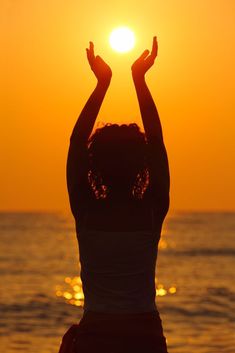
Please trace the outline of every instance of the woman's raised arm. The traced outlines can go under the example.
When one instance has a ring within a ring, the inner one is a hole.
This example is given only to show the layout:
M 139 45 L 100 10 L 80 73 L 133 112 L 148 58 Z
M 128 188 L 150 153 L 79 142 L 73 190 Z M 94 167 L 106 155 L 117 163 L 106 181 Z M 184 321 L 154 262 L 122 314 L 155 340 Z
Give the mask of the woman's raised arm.
M 156 36 L 153 39 L 152 50 L 149 54 L 149 50 L 145 50 L 142 54 L 133 64 L 131 68 L 132 70 L 132 75 L 137 95 L 145 132 L 148 142 L 150 142 L 152 138 L 157 138 L 163 141 L 162 130 L 160 121 L 157 109 L 153 99 L 145 81 L 145 75 L 150 68 L 152 67 L 157 56 L 158 46 Z
M 132 75 L 135 87 L 140 109 L 148 145 L 149 157 L 149 171 L 150 175 L 149 186 L 147 192 L 148 196 L 150 196 L 156 208 L 158 208 L 164 215 L 167 211 L 169 206 L 169 188 L 170 184 L 168 160 L 163 138 L 161 123 L 157 109 L 153 99 L 145 81 L 145 73 L 152 67 L 157 56 L 158 49 L 157 38 L 154 36 L 151 53 L 149 53 L 149 50 L 145 50 L 142 54 L 134 63 L 131 68 L 132 70 Z
M 86 49 L 88 62 L 97 79 L 97 84 L 93 92 L 86 103 L 75 125 L 70 139 L 70 143 L 67 162 L 67 184 L 69 195 L 71 209 L 73 214 L 77 216 L 78 207 L 85 203 L 88 197 L 90 192 L 87 178 L 88 168 L 87 143 L 92 131 L 98 114 L 112 77 L 112 72 L 110 68 L 100 56 L 95 56 L 94 51 L 94 44 L 90 41 L 90 47 Z
M 93 92 L 88 100 L 79 116 L 72 133 L 71 139 L 75 138 L 80 138 L 84 141 L 87 142 L 94 126 L 95 121 L 97 117 L 99 111 L 107 90 L 110 84 L 112 73 L 110 68 L 100 56 L 95 56 L 94 51 L 94 46 L 93 42 L 90 42 L 90 47 L 86 49 L 88 62 L 97 79 L 97 84 Z

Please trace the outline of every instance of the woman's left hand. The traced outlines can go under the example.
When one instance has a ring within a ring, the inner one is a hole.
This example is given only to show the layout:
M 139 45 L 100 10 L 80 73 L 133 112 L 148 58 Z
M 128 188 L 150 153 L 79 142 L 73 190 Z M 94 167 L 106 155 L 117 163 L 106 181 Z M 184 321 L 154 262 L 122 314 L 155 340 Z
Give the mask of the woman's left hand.
M 93 42 L 90 42 L 89 48 L 86 48 L 88 62 L 89 62 L 91 69 L 94 73 L 99 83 L 107 85 L 109 85 L 111 80 L 112 74 L 111 68 L 109 66 L 99 55 L 95 56 L 94 51 L 94 46 Z
M 145 75 L 148 70 L 152 67 L 157 56 L 158 50 L 158 45 L 156 35 L 153 39 L 151 54 L 150 52 L 149 54 L 149 50 L 145 50 L 142 54 L 133 64 L 131 68 L 132 69 L 132 73 L 133 79 L 145 78 L 144 77 Z

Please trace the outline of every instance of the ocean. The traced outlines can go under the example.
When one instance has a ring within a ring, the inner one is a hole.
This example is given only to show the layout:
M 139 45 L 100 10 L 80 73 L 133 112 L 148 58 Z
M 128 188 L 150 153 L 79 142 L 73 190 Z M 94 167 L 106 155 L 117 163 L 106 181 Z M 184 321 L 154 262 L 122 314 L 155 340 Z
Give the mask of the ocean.
M 62 336 L 69 326 L 78 322 L 82 314 L 83 296 L 79 274 L 79 254 L 72 216 L 58 213 L 11 213 L 1 212 L 0 217 L 0 270 L 1 278 L 0 301 L 0 326 L 1 352 L 8 353 L 22 352 L 39 353 L 57 353 Z M 235 213 L 218 213 L 179 212 L 170 214 L 165 221 L 159 248 L 156 276 L 156 301 L 163 323 L 164 333 L 167 339 L 169 353 L 235 353 Z

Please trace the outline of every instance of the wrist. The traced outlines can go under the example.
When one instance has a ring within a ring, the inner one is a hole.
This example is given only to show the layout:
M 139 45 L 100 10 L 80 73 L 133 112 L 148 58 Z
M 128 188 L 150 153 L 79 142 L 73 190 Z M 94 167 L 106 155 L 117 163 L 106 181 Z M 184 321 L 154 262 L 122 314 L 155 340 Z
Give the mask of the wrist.
M 107 80 L 103 81 L 105 80 L 98 80 L 97 83 L 97 87 L 101 89 L 107 90 L 110 84 L 111 80 L 112 79 Z
M 132 72 L 132 77 L 135 85 L 136 84 L 144 84 L 145 82 L 145 77 L 144 75 L 136 74 Z

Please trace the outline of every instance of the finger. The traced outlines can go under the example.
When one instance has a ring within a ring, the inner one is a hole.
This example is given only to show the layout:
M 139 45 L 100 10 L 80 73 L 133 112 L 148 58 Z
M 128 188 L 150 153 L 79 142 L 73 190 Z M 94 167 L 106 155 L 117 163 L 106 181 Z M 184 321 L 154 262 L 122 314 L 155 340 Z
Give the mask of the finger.
M 151 54 L 150 54 L 153 59 L 155 59 L 157 56 L 158 48 L 157 37 L 155 36 L 154 35 L 153 40 Z
M 89 42 L 89 49 L 86 49 L 88 61 L 89 61 L 90 65 L 92 65 L 95 59 L 94 50 L 94 46 L 93 42 Z
M 87 58 L 90 65 L 91 66 L 93 62 L 92 56 L 90 50 L 91 49 L 86 48 Z
M 92 55 L 94 56 L 94 43 L 90 41 L 89 44 L 90 44 L 90 48 L 89 48 Z
M 140 61 L 145 59 L 149 54 L 149 50 L 145 50 L 136 61 L 139 61 L 140 59 Z

